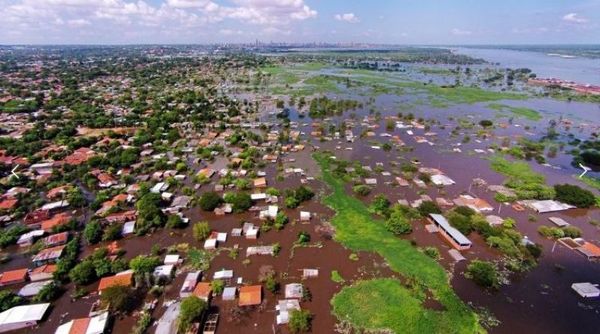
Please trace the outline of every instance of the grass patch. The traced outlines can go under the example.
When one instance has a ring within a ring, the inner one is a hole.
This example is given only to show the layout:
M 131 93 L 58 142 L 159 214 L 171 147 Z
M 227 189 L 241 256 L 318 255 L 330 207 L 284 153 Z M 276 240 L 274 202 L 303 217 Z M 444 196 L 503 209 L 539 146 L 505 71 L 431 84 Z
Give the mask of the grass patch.
M 328 65 L 324 63 L 318 62 L 312 62 L 308 63 L 303 63 L 294 67 L 294 69 L 306 71 L 317 71 L 322 70 L 322 69 L 327 67 Z
M 337 270 L 333 270 L 332 272 L 331 270 L 331 280 L 336 283 L 343 284 L 341 283 L 345 283 L 345 279 L 341 276 Z
M 600 179 L 594 177 L 586 176 L 585 175 L 581 178 L 580 178 L 577 176 L 575 176 L 577 179 L 589 186 L 596 189 L 600 190 Z
M 356 326 L 373 329 L 378 328 L 389 328 L 398 333 L 446 332 L 451 333 L 476 333 L 484 331 L 479 325 L 477 315 L 462 302 L 454 292 L 448 282 L 448 277 L 443 268 L 433 259 L 420 252 L 407 241 L 396 237 L 385 228 L 383 221 L 373 219 L 364 203 L 346 193 L 343 181 L 333 175 L 329 156 L 322 153 L 317 153 L 312 156 L 321 167 L 323 181 L 329 185 L 333 192 L 322 201 L 337 212 L 331 221 L 336 229 L 335 239 L 346 247 L 354 251 L 367 251 L 379 253 L 389 264 L 391 269 L 429 289 L 434 297 L 444 306 L 445 311 L 429 311 L 424 308 L 420 300 L 412 296 L 409 290 L 402 287 L 399 281 L 379 280 L 369 281 L 346 288 L 332 300 L 335 314 L 341 319 L 346 319 Z M 415 315 L 415 312 L 423 315 L 414 319 L 432 318 L 426 321 L 409 321 L 403 314 Z M 404 321 L 393 321 L 394 318 L 404 319 Z M 388 298 L 392 294 L 399 298 Z M 360 314 L 370 314 L 366 317 Z M 352 311 L 353 308 L 361 312 Z
M 523 107 L 513 107 L 506 105 L 497 103 L 493 103 L 486 106 L 489 108 L 496 111 L 501 112 L 507 111 L 515 115 L 526 118 L 533 121 L 538 121 L 542 119 L 541 114 L 537 111 L 529 108 Z
M 462 328 L 447 317 L 447 312 L 434 311 L 423 307 L 424 295 L 407 288 L 396 279 L 372 279 L 374 280 L 361 281 L 342 289 L 332 300 L 333 312 L 341 319 L 346 319 L 351 321 L 353 325 L 359 328 L 373 331 L 386 329 L 396 333 L 447 333 L 474 332 L 475 328 Z
M 517 195 L 520 199 L 551 199 L 555 197 L 554 189 L 546 184 L 545 177 L 541 174 L 534 172 L 531 168 L 528 163 L 517 161 L 510 161 L 500 156 L 491 157 L 491 169 L 508 177 L 505 183 L 506 186 L 514 190 Z

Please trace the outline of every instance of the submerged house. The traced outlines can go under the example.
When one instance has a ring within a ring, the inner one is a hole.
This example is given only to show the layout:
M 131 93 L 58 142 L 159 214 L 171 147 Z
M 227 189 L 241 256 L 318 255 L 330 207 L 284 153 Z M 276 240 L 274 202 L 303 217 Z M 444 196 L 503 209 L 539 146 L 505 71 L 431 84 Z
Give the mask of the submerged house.
M 2 333 L 25 328 L 32 327 L 38 324 L 44 317 L 51 303 L 45 303 L 43 304 L 38 304 L 17 306 L 0 313 L 0 333 Z
M 472 246 L 472 242 L 459 231 L 455 228 L 450 225 L 446 218 L 439 214 L 430 214 L 428 220 L 432 222 L 439 230 L 442 236 L 455 248 L 459 250 L 464 250 L 468 249 Z

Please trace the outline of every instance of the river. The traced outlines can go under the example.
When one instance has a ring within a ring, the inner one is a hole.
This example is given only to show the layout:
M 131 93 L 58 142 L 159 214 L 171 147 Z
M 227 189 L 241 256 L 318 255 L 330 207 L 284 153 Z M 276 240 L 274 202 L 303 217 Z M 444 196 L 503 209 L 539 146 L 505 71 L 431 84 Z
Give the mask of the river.
M 480 58 L 493 63 L 499 63 L 501 67 L 516 68 L 530 68 L 538 77 L 549 78 L 556 78 L 594 85 L 600 85 L 600 59 L 593 59 L 581 57 L 571 58 L 566 58 L 548 55 L 540 52 L 521 51 L 502 49 L 489 49 L 461 47 L 453 49 L 455 52 L 477 58 Z

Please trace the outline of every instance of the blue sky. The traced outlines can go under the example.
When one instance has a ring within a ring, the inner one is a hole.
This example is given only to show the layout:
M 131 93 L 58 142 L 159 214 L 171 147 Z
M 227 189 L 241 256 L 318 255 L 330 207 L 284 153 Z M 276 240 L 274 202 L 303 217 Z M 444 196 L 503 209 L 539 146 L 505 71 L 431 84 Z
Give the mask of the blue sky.
M 358 42 L 397 44 L 544 44 L 600 43 L 600 0 L 505 0 L 501 1 L 469 0 L 418 0 L 406 1 L 358 0 L 45 0 L 0 0 L 0 44 L 96 44 L 252 42 L 258 39 L 262 41 L 317 42 Z

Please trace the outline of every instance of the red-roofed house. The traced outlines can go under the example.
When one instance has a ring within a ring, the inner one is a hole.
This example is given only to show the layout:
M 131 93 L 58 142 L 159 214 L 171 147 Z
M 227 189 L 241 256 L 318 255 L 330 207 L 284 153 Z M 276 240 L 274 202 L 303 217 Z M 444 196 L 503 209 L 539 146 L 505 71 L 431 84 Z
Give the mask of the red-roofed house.
M 240 288 L 239 293 L 239 301 L 238 306 L 248 306 L 257 305 L 261 304 L 262 300 L 262 286 L 258 285 L 253 286 L 245 286 Z
M 15 270 L 7 271 L 1 274 L 0 281 L 0 286 L 5 286 L 15 284 L 22 283 L 26 281 L 28 277 L 28 269 L 24 268 L 26 269 L 19 269 Z
M 127 272 L 122 272 L 112 276 L 102 278 L 99 284 L 98 289 L 99 295 L 104 290 L 110 287 L 117 286 L 131 286 L 133 283 L 133 271 L 125 271 Z
M 51 231 L 54 227 L 64 225 L 68 223 L 72 218 L 72 216 L 68 213 L 60 213 L 55 215 L 51 218 L 41 222 L 41 229 L 47 232 Z

